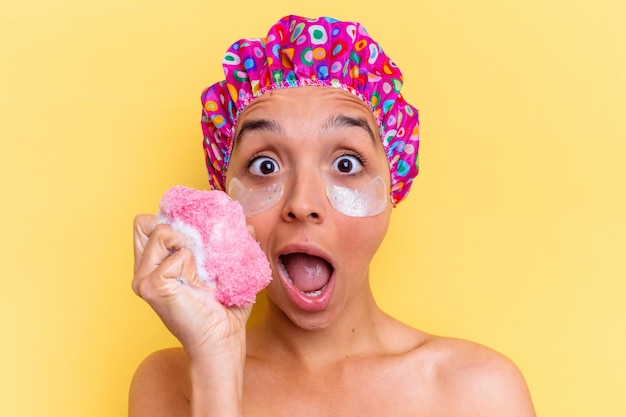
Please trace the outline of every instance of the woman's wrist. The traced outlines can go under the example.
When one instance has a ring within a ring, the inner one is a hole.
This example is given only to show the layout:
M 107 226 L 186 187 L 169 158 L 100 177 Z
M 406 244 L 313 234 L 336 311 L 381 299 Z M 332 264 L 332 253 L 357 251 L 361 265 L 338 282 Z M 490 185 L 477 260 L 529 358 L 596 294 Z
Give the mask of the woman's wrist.
M 191 417 L 242 417 L 243 378 L 246 352 L 244 343 L 231 343 L 213 347 L 208 351 L 197 350 L 189 354 L 190 377 L 192 389 L 191 396 Z

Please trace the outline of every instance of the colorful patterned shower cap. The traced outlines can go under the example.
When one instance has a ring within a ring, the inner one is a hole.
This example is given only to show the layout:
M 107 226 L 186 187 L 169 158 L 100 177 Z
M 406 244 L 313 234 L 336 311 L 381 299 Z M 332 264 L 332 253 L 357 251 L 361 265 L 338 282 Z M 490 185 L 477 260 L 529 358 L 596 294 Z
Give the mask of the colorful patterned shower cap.
M 391 174 L 391 198 L 394 203 L 401 201 L 407 194 L 418 171 L 419 121 L 417 109 L 406 102 L 400 93 L 403 80 L 400 70 L 386 55 L 379 44 L 370 37 L 363 26 L 355 22 L 344 22 L 326 17 L 311 19 L 288 15 L 272 26 L 265 38 L 252 38 L 239 40 L 230 47 L 223 58 L 225 79 L 205 89 L 202 95 L 203 113 L 201 122 L 204 135 L 204 148 L 210 186 L 214 189 L 223 190 L 238 117 L 248 104 L 268 91 L 284 88 L 315 85 L 339 88 L 356 95 L 371 109 L 377 121 L 381 137 L 389 162 Z

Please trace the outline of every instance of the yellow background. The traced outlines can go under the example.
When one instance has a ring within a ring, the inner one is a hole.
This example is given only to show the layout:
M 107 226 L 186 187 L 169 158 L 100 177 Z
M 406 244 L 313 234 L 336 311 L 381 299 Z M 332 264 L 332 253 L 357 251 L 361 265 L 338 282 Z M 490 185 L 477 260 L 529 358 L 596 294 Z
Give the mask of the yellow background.
M 1 416 L 124 416 L 128 383 L 137 364 L 149 352 L 175 343 L 146 304 L 132 294 L 132 218 L 138 212 L 155 212 L 160 194 L 176 183 L 201 188 L 206 186 L 201 147 L 199 95 L 203 87 L 221 78 L 219 62 L 229 44 L 240 37 L 263 36 L 270 25 L 287 13 L 361 20 L 405 73 L 405 96 L 422 111 L 421 172 L 409 198 L 397 207 L 389 234 L 373 266 L 373 284 L 380 305 L 401 319 L 428 332 L 471 339 L 492 347 L 511 357 L 525 373 L 539 416 L 626 416 L 626 337 L 625 333 L 626 275 L 626 4 L 620 0 L 560 0 L 415 1 L 349 2 L 318 0 L 309 6 L 293 6 L 294 1 L 263 2 L 247 0 L 230 3 L 205 0 L 5 1 L 0 6 L 0 173 L 1 177 L 0 408 Z

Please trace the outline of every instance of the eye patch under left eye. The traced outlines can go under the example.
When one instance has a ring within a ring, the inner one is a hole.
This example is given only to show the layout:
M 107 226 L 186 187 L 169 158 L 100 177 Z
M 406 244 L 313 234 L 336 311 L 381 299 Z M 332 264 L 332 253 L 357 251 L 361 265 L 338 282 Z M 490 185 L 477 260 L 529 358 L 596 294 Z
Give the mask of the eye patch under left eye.
M 382 212 L 385 208 L 389 200 L 385 182 L 379 175 L 371 181 L 360 188 L 349 188 L 331 184 L 326 186 L 326 194 L 333 208 L 341 213 L 351 217 L 367 217 L 376 215 Z

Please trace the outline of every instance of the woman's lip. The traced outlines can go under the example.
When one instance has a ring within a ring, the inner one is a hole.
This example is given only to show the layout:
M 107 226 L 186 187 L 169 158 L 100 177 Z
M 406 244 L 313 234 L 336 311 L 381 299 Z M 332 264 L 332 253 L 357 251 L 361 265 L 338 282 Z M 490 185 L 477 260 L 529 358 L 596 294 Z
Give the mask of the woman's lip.
M 334 262 L 325 252 L 315 246 L 309 245 L 295 244 L 291 244 L 284 247 L 278 251 L 277 262 L 280 260 L 280 256 L 295 253 L 302 253 L 304 254 L 318 257 L 326 261 L 331 267 L 334 271 L 335 266 Z
M 279 277 L 283 287 L 292 303 L 296 305 L 301 310 L 309 312 L 317 312 L 325 309 L 330 304 L 335 287 L 335 282 L 334 263 L 324 252 L 317 248 L 310 245 L 293 244 L 286 246 L 279 251 L 279 254 L 275 260 Z M 305 293 L 296 288 L 286 273 L 280 257 L 292 253 L 302 253 L 324 259 L 331 267 L 331 274 L 327 283 L 319 290 L 319 294 L 315 295 Z
M 333 271 L 328 281 L 323 288 L 315 292 L 320 294 L 312 295 L 308 294 L 301 291 L 293 285 L 291 281 L 286 275 L 284 268 L 279 263 L 279 268 L 278 268 L 280 280 L 289 298 L 293 304 L 301 310 L 309 312 L 318 312 L 327 308 L 331 301 L 335 286 L 335 275 Z

